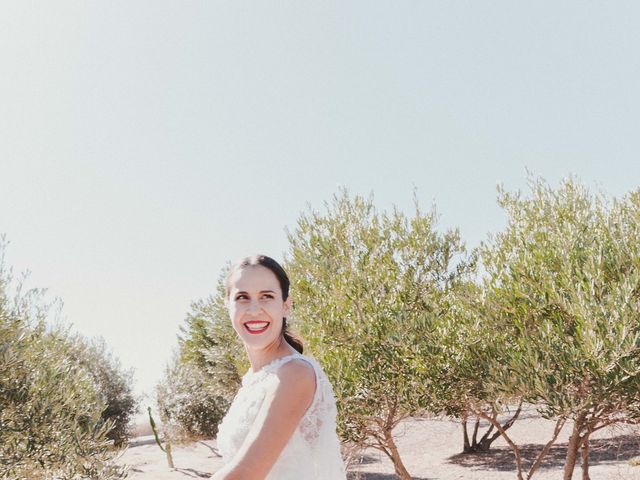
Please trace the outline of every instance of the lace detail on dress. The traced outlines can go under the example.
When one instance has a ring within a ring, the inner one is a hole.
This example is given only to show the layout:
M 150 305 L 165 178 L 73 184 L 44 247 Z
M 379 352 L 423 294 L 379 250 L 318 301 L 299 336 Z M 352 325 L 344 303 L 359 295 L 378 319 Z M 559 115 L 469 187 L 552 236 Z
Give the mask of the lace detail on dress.
M 324 375 L 320 366 L 315 360 L 300 354 L 293 354 L 280 358 L 266 366 L 267 370 L 275 374 L 280 366 L 292 360 L 297 359 L 304 361 L 312 367 L 314 371 L 316 382 L 316 387 L 313 399 L 310 405 L 300 421 L 298 429 L 303 438 L 311 445 L 317 440 L 323 425 L 323 418 L 331 417 L 335 418 L 336 412 L 328 408 L 332 402 L 327 401 L 327 389 L 330 393 L 332 399 L 333 397 L 332 390 Z
M 298 353 L 278 358 L 266 365 L 256 372 L 248 371 L 242 379 L 242 386 L 238 392 L 227 414 L 220 425 L 217 442 L 225 462 L 230 460 L 241 447 L 261 407 L 267 392 L 277 384 L 276 372 L 283 364 L 295 359 L 303 360 L 313 367 L 316 379 L 316 388 L 312 402 L 301 419 L 298 426 L 273 467 L 266 480 L 291 480 L 303 478 L 311 480 L 345 480 L 344 466 L 340 454 L 339 443 L 336 433 L 336 407 L 332 388 L 322 369 L 315 359 Z

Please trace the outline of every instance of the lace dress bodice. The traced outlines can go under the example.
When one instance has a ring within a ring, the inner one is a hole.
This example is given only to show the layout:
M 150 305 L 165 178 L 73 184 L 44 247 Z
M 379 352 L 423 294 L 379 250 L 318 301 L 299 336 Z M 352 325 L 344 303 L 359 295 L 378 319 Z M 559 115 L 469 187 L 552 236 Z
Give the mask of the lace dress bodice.
M 313 367 L 316 378 L 316 389 L 312 402 L 300 421 L 296 429 L 267 476 L 265 480 L 345 480 L 346 476 L 336 433 L 336 408 L 334 394 L 330 383 L 316 360 L 301 354 L 296 353 L 288 356 L 278 358 L 266 365 L 256 372 L 248 371 L 242 379 L 242 384 L 219 428 L 217 438 L 217 445 L 225 463 L 230 461 L 240 448 L 254 422 L 268 391 L 275 388 L 277 381 L 276 372 L 281 365 L 294 359 L 304 360 Z

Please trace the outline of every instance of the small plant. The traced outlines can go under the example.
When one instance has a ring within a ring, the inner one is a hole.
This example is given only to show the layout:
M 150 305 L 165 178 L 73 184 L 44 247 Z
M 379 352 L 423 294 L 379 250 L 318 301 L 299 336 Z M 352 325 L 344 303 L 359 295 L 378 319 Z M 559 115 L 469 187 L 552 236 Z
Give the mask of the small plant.
M 168 467 L 172 469 L 175 468 L 172 456 L 171 444 L 167 438 L 166 443 L 166 450 L 162 445 L 158 433 L 154 419 L 152 415 L 152 411 L 151 406 L 147 407 L 149 418 L 150 425 L 156 442 L 160 449 L 165 453 L 167 457 Z

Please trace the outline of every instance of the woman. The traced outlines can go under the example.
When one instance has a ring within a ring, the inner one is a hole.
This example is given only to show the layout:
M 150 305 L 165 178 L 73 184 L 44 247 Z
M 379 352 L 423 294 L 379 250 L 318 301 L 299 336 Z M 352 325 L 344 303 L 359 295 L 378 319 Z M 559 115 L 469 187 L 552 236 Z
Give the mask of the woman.
M 345 480 L 346 476 L 340 452 L 335 423 L 336 409 L 332 388 L 318 363 L 314 359 L 304 356 L 302 343 L 288 332 L 286 318 L 290 311 L 289 280 L 283 268 L 270 257 L 259 255 L 246 258 L 230 270 L 227 277 L 226 294 L 228 309 L 234 329 L 243 343 L 251 365 L 229 410 L 219 427 L 217 442 L 225 463 L 212 480 Z

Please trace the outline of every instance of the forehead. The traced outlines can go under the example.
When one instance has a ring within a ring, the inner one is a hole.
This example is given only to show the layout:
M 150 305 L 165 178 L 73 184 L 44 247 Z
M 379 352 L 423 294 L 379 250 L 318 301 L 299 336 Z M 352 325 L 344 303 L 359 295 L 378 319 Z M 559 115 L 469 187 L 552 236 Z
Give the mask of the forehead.
M 236 291 L 257 292 L 265 290 L 271 290 L 277 292 L 281 290 L 277 277 L 272 271 L 267 268 L 260 265 L 252 265 L 236 271 L 231 277 L 229 283 L 230 291 Z

